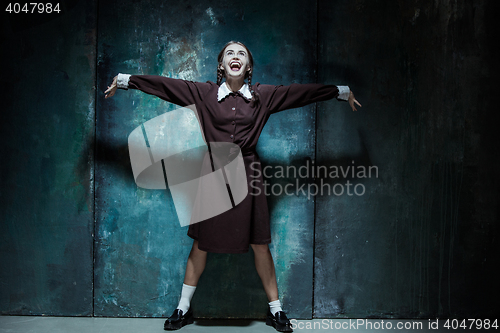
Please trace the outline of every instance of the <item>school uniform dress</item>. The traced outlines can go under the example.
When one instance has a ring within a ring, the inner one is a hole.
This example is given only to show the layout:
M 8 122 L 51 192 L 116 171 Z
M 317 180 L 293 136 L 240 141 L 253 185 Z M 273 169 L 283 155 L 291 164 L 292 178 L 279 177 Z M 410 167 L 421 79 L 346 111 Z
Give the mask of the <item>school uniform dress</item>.
M 252 88 L 260 97 L 259 103 L 251 103 L 251 95 L 248 85 L 244 84 L 238 92 L 231 92 L 224 82 L 219 86 L 213 82 L 197 82 L 152 75 L 138 75 L 118 74 L 118 88 L 139 90 L 180 106 L 195 105 L 206 142 L 229 142 L 238 145 L 241 149 L 245 166 L 249 193 L 242 202 L 224 213 L 189 226 L 188 236 L 198 241 L 198 248 L 204 251 L 220 253 L 246 253 L 249 249 L 249 244 L 267 244 L 271 242 L 270 221 L 267 199 L 265 195 L 260 160 L 255 148 L 263 128 L 271 114 L 288 109 L 301 107 L 311 103 L 332 99 L 347 100 L 350 89 L 346 86 L 314 84 L 293 84 L 286 86 L 280 85 L 276 86 L 256 83 Z

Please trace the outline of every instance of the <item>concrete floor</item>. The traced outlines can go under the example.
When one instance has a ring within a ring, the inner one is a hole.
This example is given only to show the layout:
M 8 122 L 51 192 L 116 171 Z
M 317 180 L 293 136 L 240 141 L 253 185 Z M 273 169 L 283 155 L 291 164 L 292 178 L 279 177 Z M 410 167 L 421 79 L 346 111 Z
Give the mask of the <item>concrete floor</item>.
M 32 316 L 0 316 L 0 333 L 25 333 L 29 332 L 44 333 L 139 333 L 164 332 L 163 327 L 164 319 L 156 318 L 106 318 L 84 317 L 54 317 Z M 448 332 L 457 330 L 444 328 L 445 320 L 438 321 L 439 329 L 429 329 L 429 323 L 435 323 L 435 320 L 409 320 L 387 319 L 382 320 L 376 319 L 315 319 L 313 320 L 293 320 L 292 324 L 296 325 L 294 332 L 332 332 L 351 331 L 362 332 L 385 331 L 391 329 L 395 332 Z M 254 320 L 196 320 L 194 324 L 183 327 L 180 332 L 185 333 L 193 332 L 214 333 L 238 332 L 247 333 L 271 333 L 276 332 L 273 327 L 266 326 L 264 321 Z M 398 324 L 407 326 L 407 328 L 397 328 Z M 468 333 L 475 329 L 467 329 Z M 418 327 L 420 322 L 422 326 Z

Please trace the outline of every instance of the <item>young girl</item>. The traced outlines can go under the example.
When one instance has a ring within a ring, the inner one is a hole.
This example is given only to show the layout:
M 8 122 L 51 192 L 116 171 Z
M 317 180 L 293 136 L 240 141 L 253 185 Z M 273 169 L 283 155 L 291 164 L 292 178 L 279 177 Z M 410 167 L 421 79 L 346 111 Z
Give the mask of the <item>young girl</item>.
M 283 86 L 252 84 L 253 64 L 252 54 L 244 44 L 231 41 L 224 46 L 218 56 L 217 83 L 210 81 L 203 83 L 150 75 L 136 75 L 118 74 L 105 92 L 107 98 L 113 96 L 118 88 L 125 89 L 137 89 L 181 106 L 195 105 L 200 123 L 206 142 L 230 142 L 238 145 L 243 155 L 248 184 L 253 180 L 248 194 L 242 202 L 226 212 L 217 216 L 189 226 L 188 235 L 194 239 L 191 251 L 188 258 L 183 286 L 179 305 L 165 322 L 164 329 L 175 330 L 193 322 L 193 313 L 190 307 L 190 302 L 206 263 L 207 252 L 224 253 L 246 253 L 251 245 L 254 252 L 256 269 L 262 281 L 269 303 L 266 324 L 272 326 L 278 331 L 292 332 L 291 325 L 280 304 L 273 260 L 268 245 L 271 241 L 269 213 L 263 183 L 260 161 L 255 149 L 262 130 L 271 114 L 288 109 L 301 107 L 311 103 L 328 100 L 334 98 L 347 101 L 353 110 L 357 110 L 355 104 L 361 106 L 347 86 L 342 86 L 315 84 L 294 84 Z

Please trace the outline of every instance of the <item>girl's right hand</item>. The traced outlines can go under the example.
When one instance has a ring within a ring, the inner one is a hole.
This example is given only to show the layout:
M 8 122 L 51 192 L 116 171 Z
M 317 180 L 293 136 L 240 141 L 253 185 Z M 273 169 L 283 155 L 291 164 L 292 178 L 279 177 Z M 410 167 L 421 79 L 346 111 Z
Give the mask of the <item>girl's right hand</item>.
M 357 111 L 357 110 L 354 104 L 355 103 L 359 106 L 361 107 L 361 104 L 356 100 L 352 91 L 351 90 L 348 99 L 348 101 L 353 111 Z
M 115 93 L 117 89 L 117 76 L 115 76 L 112 83 L 104 93 L 106 94 L 105 97 L 105 98 L 112 97 Z

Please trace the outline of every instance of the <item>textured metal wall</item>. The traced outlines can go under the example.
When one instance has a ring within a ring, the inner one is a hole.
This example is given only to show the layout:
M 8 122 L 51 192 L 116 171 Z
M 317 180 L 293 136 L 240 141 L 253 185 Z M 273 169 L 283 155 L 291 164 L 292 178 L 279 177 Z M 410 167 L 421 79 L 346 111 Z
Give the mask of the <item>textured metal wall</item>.
M 118 72 L 134 74 L 153 74 L 199 81 L 216 80 L 217 53 L 228 40 L 239 40 L 247 44 L 255 57 L 254 83 L 287 84 L 294 82 L 313 82 L 316 50 L 316 8 L 291 6 L 286 2 L 219 2 L 209 5 L 203 1 L 190 1 L 162 3 L 146 1 L 132 5 L 117 1 L 101 1 L 99 9 L 98 89 L 102 92 Z M 184 276 L 185 264 L 193 241 L 186 235 L 187 229 L 179 226 L 171 199 L 164 192 L 137 188 L 132 178 L 127 145 L 128 134 L 142 123 L 177 107 L 138 91 L 119 91 L 112 99 L 99 98 L 97 120 L 95 316 L 156 316 L 169 315 L 177 305 Z M 269 198 L 272 220 L 272 251 L 276 264 L 280 293 L 286 309 L 294 317 L 308 318 L 312 317 L 313 200 L 302 196 Z M 243 255 L 209 254 L 207 267 L 200 281 L 192 302 L 197 317 L 264 317 L 266 312 L 267 299 L 253 263 L 253 252 Z M 257 149 L 264 164 L 282 165 L 314 158 L 314 105 L 298 110 L 293 110 L 272 116 L 262 136 Z M 190 137 L 179 137 L 182 142 Z
M 339 107 L 333 102 L 319 104 L 318 116 L 318 164 L 335 165 L 378 166 L 378 178 L 339 177 L 328 182 L 363 184 L 367 190 L 363 196 L 325 196 L 317 198 L 314 311 L 316 317 L 415 317 L 454 316 L 471 318 L 498 316 L 498 284 L 493 280 L 499 261 L 497 248 L 498 240 L 498 156 L 495 152 L 499 147 L 495 133 L 499 118 L 491 98 L 499 88 L 492 73 L 498 73 L 491 42 L 498 5 L 491 1 L 415 1 L 410 4 L 402 1 L 319 1 L 319 25 L 320 57 L 326 65 L 319 72 L 320 82 L 347 82 L 364 105 L 357 114 Z
M 94 199 L 93 194 L 93 164 L 95 65 L 95 3 L 91 1 L 70 2 L 62 1 L 60 14 L 9 14 L 2 11 L 0 92 L 2 97 L 0 144 L 1 167 L 0 181 L 0 313 L 13 314 L 92 315 L 92 272 L 93 264 L 92 243 Z

